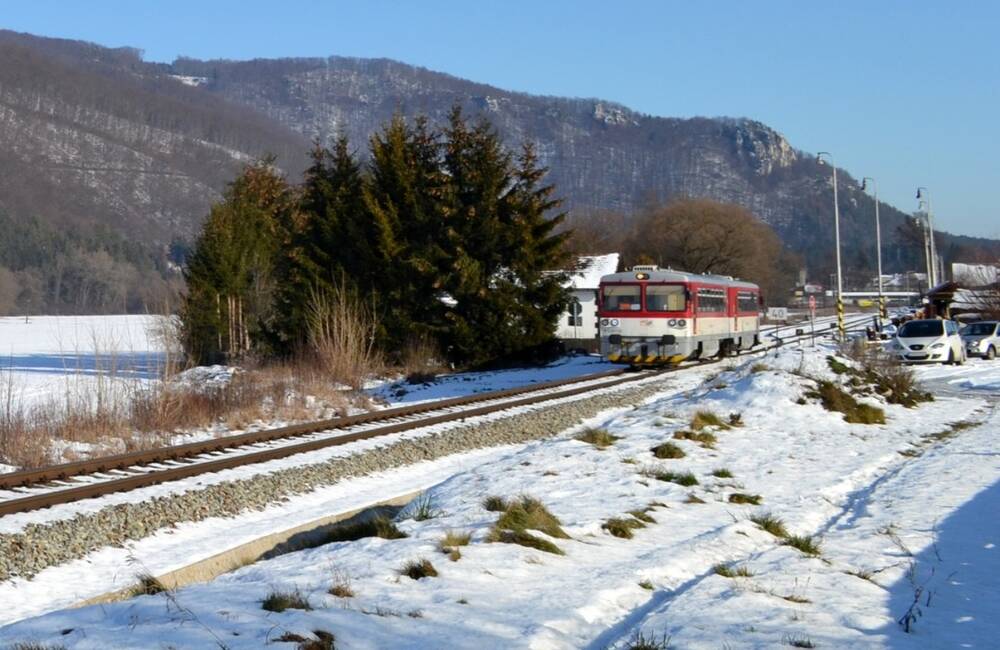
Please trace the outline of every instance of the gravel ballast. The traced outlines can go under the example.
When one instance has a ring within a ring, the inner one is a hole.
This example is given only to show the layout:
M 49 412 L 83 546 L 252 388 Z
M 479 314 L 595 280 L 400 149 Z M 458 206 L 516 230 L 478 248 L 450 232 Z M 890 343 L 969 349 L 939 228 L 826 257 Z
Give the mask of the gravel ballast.
M 16 534 L 0 534 L 0 582 L 16 577 L 29 578 L 46 568 L 82 557 L 104 546 L 120 546 L 181 522 L 197 522 L 208 518 L 233 516 L 252 510 L 260 510 L 275 502 L 347 479 L 477 449 L 520 443 L 555 435 L 605 410 L 635 406 L 653 394 L 665 390 L 662 380 L 605 391 L 504 418 L 475 423 L 400 441 L 325 462 L 217 484 L 182 493 L 155 497 L 143 502 L 112 505 L 93 513 L 81 514 L 71 519 L 28 525 Z

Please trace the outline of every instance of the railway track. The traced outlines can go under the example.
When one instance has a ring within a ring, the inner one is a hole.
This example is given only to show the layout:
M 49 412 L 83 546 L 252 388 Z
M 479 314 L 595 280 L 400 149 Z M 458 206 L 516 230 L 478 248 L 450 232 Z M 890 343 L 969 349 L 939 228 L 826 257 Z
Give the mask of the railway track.
M 646 379 L 657 375 L 685 370 L 689 365 L 651 371 L 630 372 L 624 367 L 589 375 L 516 388 L 388 409 L 380 411 L 253 432 L 181 445 L 15 472 L 0 475 L 0 516 L 37 510 L 55 505 L 122 492 L 247 465 L 256 464 L 304 453 L 421 428 L 538 404 Z M 802 326 L 787 326 L 767 333 L 779 336 L 772 344 L 743 354 L 754 354 L 788 343 L 809 339 L 811 332 L 798 333 Z M 849 321 L 848 327 L 854 329 L 870 320 L 866 317 Z M 816 335 L 828 333 L 827 329 L 816 329 Z

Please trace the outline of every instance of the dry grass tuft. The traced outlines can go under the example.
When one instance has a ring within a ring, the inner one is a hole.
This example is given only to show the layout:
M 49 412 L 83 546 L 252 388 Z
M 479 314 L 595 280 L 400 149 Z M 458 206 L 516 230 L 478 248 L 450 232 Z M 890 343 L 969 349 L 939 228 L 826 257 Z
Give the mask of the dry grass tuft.
M 805 554 L 812 556 L 817 556 L 821 554 L 821 545 L 815 538 L 807 536 L 787 536 L 784 541 L 785 545 L 795 548 Z
M 410 578 L 414 580 L 419 580 L 425 578 L 438 576 L 438 572 L 430 561 L 424 558 L 408 561 L 399 570 L 399 574 Z
M 636 630 L 623 647 L 622 650 L 669 650 L 670 646 L 670 638 L 665 633 L 659 637 L 651 634 L 648 636 L 641 630 Z
M 707 432 L 696 432 L 685 430 L 679 430 L 674 432 L 673 437 L 674 439 L 683 440 L 688 440 L 700 443 L 703 446 L 707 448 L 713 448 L 717 440 L 716 436 L 714 434 Z
M 682 449 L 676 445 L 670 442 L 665 442 L 651 448 L 650 450 L 656 458 L 663 459 L 675 459 L 682 458 L 686 455 Z
M 747 577 L 753 577 L 754 574 L 744 565 L 734 568 L 728 565 L 720 563 L 715 565 L 713 568 L 713 572 L 717 575 L 727 578 Z
M 606 530 L 613 536 L 625 539 L 631 539 L 633 535 L 632 529 L 645 528 L 645 523 L 632 517 L 627 517 L 617 518 L 618 517 L 609 519 L 602 524 L 602 528 Z
M 682 473 L 669 471 L 654 467 L 648 467 L 641 470 L 640 474 L 657 480 L 674 483 L 688 487 L 700 484 L 695 475 L 690 472 L 686 472 Z
M 753 495 L 741 493 L 734 493 L 729 496 L 728 501 L 731 503 L 738 504 L 761 505 L 762 501 L 762 495 Z
M 491 512 L 501 512 L 507 509 L 508 505 L 507 501 L 503 497 L 492 495 L 485 498 L 482 503 L 483 508 Z
M 726 479 L 727 478 L 733 478 L 734 476 L 730 470 L 726 468 L 720 468 L 715 470 L 711 473 L 713 477 Z
M 609 433 L 606 429 L 600 428 L 588 428 L 576 436 L 575 439 L 590 444 L 599 449 L 605 449 L 611 446 L 614 442 L 620 438 Z
M 288 609 L 312 610 L 312 607 L 305 596 L 298 589 L 291 591 L 273 590 L 262 602 L 262 609 L 273 612 L 282 612 Z
M 451 561 L 457 561 L 462 557 L 461 552 L 459 547 L 466 546 L 470 543 L 471 537 L 471 533 L 467 532 L 459 532 L 449 530 L 439 542 L 439 550 L 448 556 Z
M 731 427 L 722 421 L 717 415 L 709 411 L 703 410 L 699 410 L 694 415 L 690 423 L 690 428 L 696 432 L 708 427 L 716 427 L 720 429 L 727 429 Z
M 819 380 L 815 390 L 807 392 L 806 396 L 819 400 L 825 409 L 842 413 L 846 422 L 860 424 L 885 424 L 885 415 L 883 409 L 866 404 L 860 403 L 836 384 L 825 380 Z
M 779 538 L 787 538 L 789 535 L 782 520 L 770 513 L 761 513 L 763 514 L 751 516 L 749 520 L 765 531 Z
M 555 538 L 570 539 L 562 529 L 558 518 L 551 514 L 540 501 L 529 496 L 524 495 L 508 503 L 487 537 L 487 541 L 492 542 L 512 543 L 556 554 L 563 554 L 562 550 L 549 541 L 536 537 L 527 531 L 534 530 Z
M 355 541 L 362 538 L 377 537 L 389 540 L 407 538 L 407 534 L 398 528 L 393 520 L 383 515 L 378 515 L 361 521 L 334 525 L 323 539 L 321 544 L 349 541 Z

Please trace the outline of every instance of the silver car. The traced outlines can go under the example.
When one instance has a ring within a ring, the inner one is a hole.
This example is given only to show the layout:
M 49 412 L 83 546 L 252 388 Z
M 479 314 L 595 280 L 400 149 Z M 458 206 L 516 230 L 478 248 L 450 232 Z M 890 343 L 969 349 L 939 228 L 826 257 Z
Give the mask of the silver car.
M 979 356 L 989 360 L 995 359 L 1000 348 L 1000 324 L 996 321 L 985 321 L 968 324 L 961 332 L 962 339 L 968 356 Z
M 965 346 L 958 332 L 958 326 L 954 321 L 934 319 L 910 320 L 900 327 L 890 349 L 902 362 L 929 363 L 940 363 L 963 364 L 966 358 Z

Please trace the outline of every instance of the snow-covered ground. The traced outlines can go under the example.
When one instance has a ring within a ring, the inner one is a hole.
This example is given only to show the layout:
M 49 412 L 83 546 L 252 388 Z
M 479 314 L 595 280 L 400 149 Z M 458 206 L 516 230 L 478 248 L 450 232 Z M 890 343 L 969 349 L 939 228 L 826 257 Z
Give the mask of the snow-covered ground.
M 155 379 L 164 360 L 162 343 L 155 335 L 160 316 L 122 315 L 118 316 L 33 316 L 28 318 L 0 317 L 0 372 L 17 390 L 15 397 L 25 405 L 57 399 L 78 382 L 91 381 L 95 376 L 112 374 L 116 376 L 144 379 Z
M 268 525 L 286 527 L 299 518 L 348 510 L 390 496 L 425 488 L 437 516 L 419 522 L 403 515 L 398 524 L 410 537 L 335 543 L 253 564 L 204 584 L 107 605 L 58 610 L 0 628 L 0 643 L 31 640 L 77 648 L 196 647 L 258 648 L 291 631 L 308 639 L 316 629 L 335 634 L 338 648 L 622 648 L 639 634 L 682 648 L 861 647 L 993 647 L 1000 636 L 1000 550 L 1000 454 L 998 450 L 1000 362 L 973 361 L 961 368 L 917 368 L 916 373 L 940 397 L 913 410 L 885 404 L 886 425 L 849 424 L 804 395 L 815 377 L 836 380 L 821 348 L 788 348 L 731 366 L 694 368 L 672 376 L 659 393 L 634 410 L 606 413 L 588 423 L 620 437 L 604 451 L 574 439 L 575 429 L 544 441 L 460 455 L 346 483 L 233 520 L 186 525 L 123 549 L 108 549 L 0 592 L 0 609 L 9 621 L 70 604 L 72 595 L 114 588 L 107 572 L 117 572 L 117 586 L 142 570 L 167 570 L 163 555 L 213 533 L 241 540 Z M 561 520 L 568 539 L 550 538 L 564 556 L 485 540 L 498 515 L 481 507 L 486 495 L 514 498 L 525 493 L 539 499 Z M 672 437 L 700 410 L 741 415 L 742 427 L 709 429 L 718 439 L 713 448 Z M 765 512 L 781 520 L 790 534 L 813 537 L 820 542 L 820 556 L 807 556 L 748 520 Z M 655 520 L 624 540 L 601 528 L 608 519 L 643 510 Z M 313 609 L 264 612 L 260 602 L 274 590 L 299 590 Z M 437 548 L 448 530 L 472 534 L 455 563 Z M 428 558 L 440 575 L 417 580 L 399 575 L 404 562 Z M 649 448 L 669 440 L 684 450 L 684 458 L 656 460 Z M 653 477 L 665 471 L 693 474 L 699 483 L 685 486 Z M 730 503 L 733 493 L 761 496 L 761 506 Z M 717 564 L 746 569 L 746 577 L 724 577 L 715 571 Z M 329 595 L 333 585 L 349 581 L 353 598 Z M 430 388 L 419 399 L 441 396 Z M 909 618 L 909 634 L 897 621 Z
M 0 318 L 0 410 L 0 414 L 30 414 L 34 410 L 55 413 L 96 409 L 97 404 L 128 404 L 135 395 L 162 382 L 167 359 L 164 320 L 161 316 L 123 315 L 119 316 L 34 316 L 27 319 L 11 317 Z M 404 380 L 380 380 L 371 382 L 369 392 L 379 406 L 387 406 L 459 396 L 600 372 L 613 367 L 599 358 L 582 356 L 564 358 L 544 368 L 505 370 L 448 374 L 426 384 L 409 384 Z M 62 462 L 126 450 L 123 440 L 105 439 L 99 441 L 53 440 L 49 449 L 49 462 Z M 184 384 L 196 389 L 225 384 L 237 369 L 230 366 L 194 367 L 170 379 L 177 385 Z M 208 427 L 174 433 L 169 438 L 157 437 L 154 444 L 180 444 L 243 432 L 221 422 Z M 276 417 L 250 423 L 247 428 L 279 427 L 290 423 Z M 17 466 L 0 463 L 0 473 L 17 470 Z M 329 417 L 329 413 L 317 411 L 311 417 Z M 357 412 L 358 406 L 346 405 L 347 413 Z

